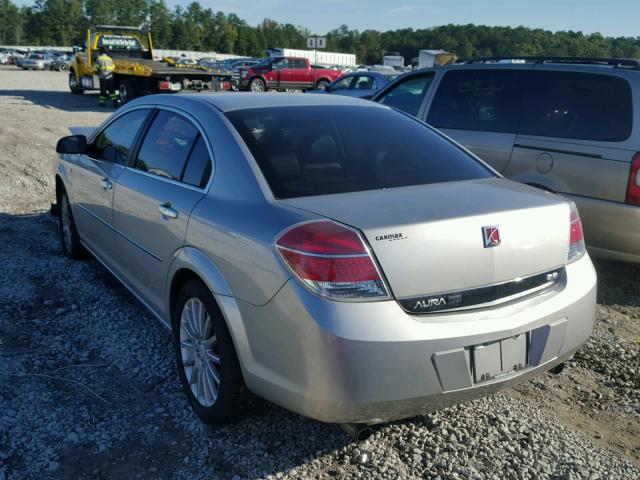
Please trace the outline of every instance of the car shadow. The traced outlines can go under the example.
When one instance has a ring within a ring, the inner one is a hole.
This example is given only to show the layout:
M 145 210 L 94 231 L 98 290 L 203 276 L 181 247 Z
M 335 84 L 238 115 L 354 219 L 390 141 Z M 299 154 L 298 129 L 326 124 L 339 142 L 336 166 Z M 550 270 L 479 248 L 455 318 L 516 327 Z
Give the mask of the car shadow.
M 60 91 L 32 90 L 0 90 L 0 97 L 13 97 L 20 101 L 25 101 L 46 108 L 55 109 L 68 112 L 105 112 L 115 109 L 111 106 L 103 107 L 99 107 L 98 102 L 98 92 L 86 92 L 80 95 L 75 95 L 70 92 Z M 5 104 L 12 102 L 7 99 L 2 101 Z
M 605 305 L 616 305 L 632 307 L 640 307 L 640 277 L 640 264 L 627 263 L 598 259 L 593 258 L 593 262 L 598 275 L 598 304 Z

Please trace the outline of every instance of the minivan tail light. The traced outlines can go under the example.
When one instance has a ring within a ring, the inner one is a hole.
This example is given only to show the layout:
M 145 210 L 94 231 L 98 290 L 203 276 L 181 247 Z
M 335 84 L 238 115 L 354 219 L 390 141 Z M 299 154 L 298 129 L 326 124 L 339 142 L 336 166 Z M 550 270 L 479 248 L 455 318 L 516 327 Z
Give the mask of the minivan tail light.
M 640 206 L 640 152 L 637 152 L 633 157 L 630 169 L 628 181 L 628 185 L 626 197 L 626 203 Z
M 321 220 L 299 224 L 283 232 L 275 243 L 276 249 L 286 265 L 299 280 L 316 294 L 337 300 L 357 301 L 390 299 L 390 295 L 374 259 L 360 234 L 355 230 L 331 221 Z
M 569 250 L 567 258 L 567 263 L 577 260 L 583 256 L 586 250 L 581 222 L 577 208 L 575 204 L 571 202 L 570 207 L 570 223 L 569 246 Z

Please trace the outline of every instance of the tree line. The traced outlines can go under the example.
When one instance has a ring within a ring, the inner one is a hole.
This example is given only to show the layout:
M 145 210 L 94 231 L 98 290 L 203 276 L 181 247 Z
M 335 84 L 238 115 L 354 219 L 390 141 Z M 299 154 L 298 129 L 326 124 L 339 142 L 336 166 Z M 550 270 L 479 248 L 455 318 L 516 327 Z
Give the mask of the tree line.
M 151 25 L 155 48 L 209 51 L 263 57 L 267 48 L 306 48 L 306 38 L 311 32 L 306 28 L 265 18 L 258 26 L 252 26 L 235 14 L 228 14 L 203 7 L 197 2 L 169 8 L 164 0 L 36 0 L 33 4 L 19 7 L 10 0 L 0 0 L 0 45 L 45 45 L 68 46 L 84 43 L 86 28 L 91 25 Z M 550 32 L 542 29 L 495 27 L 468 24 L 464 25 L 449 25 L 420 29 L 408 28 L 381 32 L 374 30 L 358 31 L 343 25 L 327 33 L 327 50 L 356 54 L 359 63 L 380 63 L 385 52 L 396 52 L 405 57 L 406 62 L 417 56 L 420 49 L 442 49 L 454 52 L 462 59 L 490 56 L 576 56 L 640 58 L 640 37 L 607 37 L 598 33 L 588 34 L 571 31 Z

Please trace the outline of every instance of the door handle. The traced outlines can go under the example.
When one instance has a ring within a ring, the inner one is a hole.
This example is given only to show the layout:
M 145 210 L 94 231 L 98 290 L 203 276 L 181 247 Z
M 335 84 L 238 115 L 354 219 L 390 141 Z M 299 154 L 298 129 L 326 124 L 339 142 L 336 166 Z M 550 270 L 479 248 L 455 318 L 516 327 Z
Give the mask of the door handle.
M 102 188 L 105 190 L 110 190 L 113 188 L 113 184 L 109 179 L 105 178 L 104 177 L 101 181 Z
M 158 210 L 162 215 L 163 217 L 171 219 L 174 219 L 178 217 L 178 212 L 174 209 L 172 208 L 170 203 L 165 203 L 158 206 Z

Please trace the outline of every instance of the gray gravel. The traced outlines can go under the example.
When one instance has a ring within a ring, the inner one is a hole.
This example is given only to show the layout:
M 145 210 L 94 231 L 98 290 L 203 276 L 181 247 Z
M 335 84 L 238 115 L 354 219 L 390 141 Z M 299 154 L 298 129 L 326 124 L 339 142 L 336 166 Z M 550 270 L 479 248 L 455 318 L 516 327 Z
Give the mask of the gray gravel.
M 48 197 L 39 190 L 32 196 L 28 188 L 18 192 L 12 188 L 0 192 L 0 255 L 4 263 L 0 273 L 0 479 L 158 479 L 332 478 L 545 479 L 640 479 L 640 425 L 639 368 L 640 267 L 598 262 L 600 277 L 598 322 L 594 336 L 560 376 L 546 375 L 499 395 L 376 428 L 371 439 L 360 443 L 351 442 L 339 428 L 306 419 L 264 403 L 244 421 L 218 429 L 202 425 L 188 407 L 176 374 L 169 335 L 96 260 L 72 262 L 60 255 L 55 221 L 45 211 Z M 0 106 L 10 110 L 16 129 L 27 128 L 44 106 L 15 101 L 4 92 L 0 97 Z M 58 73 L 43 72 L 51 81 L 46 91 L 72 102 Z M 37 178 L 45 178 L 46 150 L 28 157 Z M 0 70 L 0 90 L 5 89 L 6 70 Z M 43 139 L 51 150 L 56 135 Z

